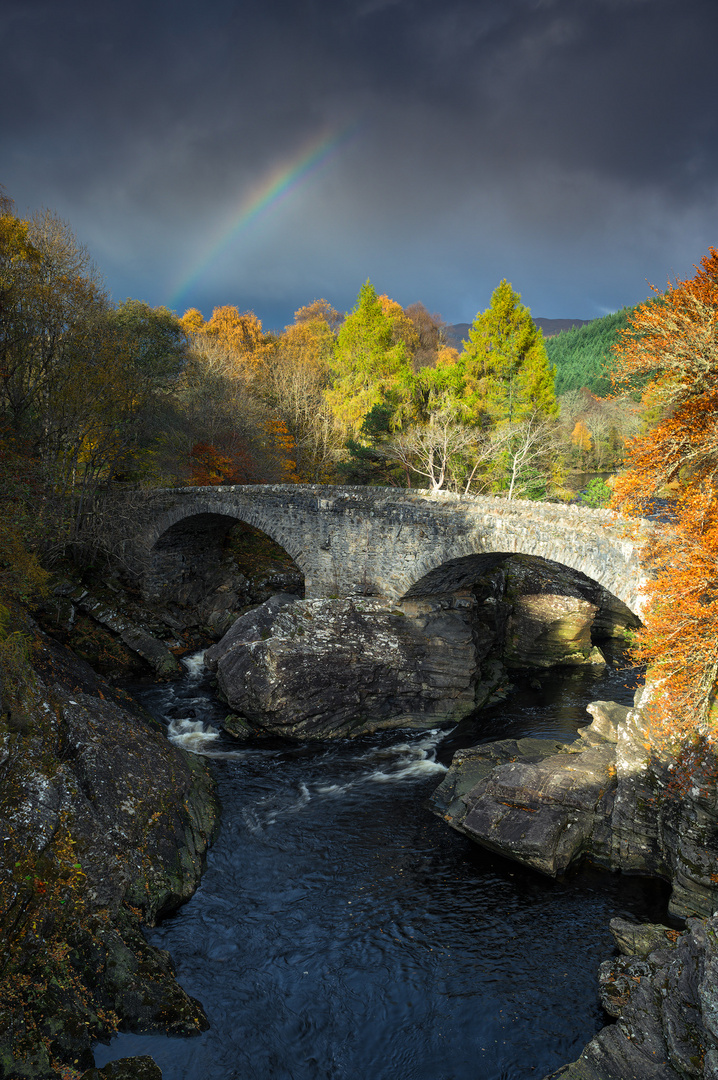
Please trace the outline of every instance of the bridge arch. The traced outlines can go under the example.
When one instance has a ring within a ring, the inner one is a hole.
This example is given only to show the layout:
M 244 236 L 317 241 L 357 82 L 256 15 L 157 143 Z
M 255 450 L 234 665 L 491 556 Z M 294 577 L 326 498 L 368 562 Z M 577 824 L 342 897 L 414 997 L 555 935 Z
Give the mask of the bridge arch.
M 154 521 L 145 538 L 146 546 L 150 549 L 157 549 L 169 544 L 183 529 L 191 530 L 200 523 L 212 524 L 218 535 L 229 530 L 235 523 L 240 522 L 258 528 L 286 550 L 304 573 L 302 561 L 306 558 L 301 536 L 284 527 L 260 505 L 253 505 L 249 502 L 239 506 L 228 505 L 226 509 L 219 509 L 215 501 L 198 501 L 190 506 L 176 506 L 166 511 Z
M 412 599 L 436 593 L 451 593 L 466 588 L 494 566 L 516 555 L 540 560 L 548 566 L 567 567 L 615 597 L 639 620 L 643 607 L 643 574 L 632 567 L 626 573 L 626 566 L 614 559 L 607 559 L 596 545 L 575 543 L 569 534 L 565 537 L 542 540 L 521 530 L 512 535 L 502 535 L 492 544 L 485 535 L 480 537 L 465 536 L 457 540 L 447 539 L 446 544 L 421 552 L 405 592 L 399 599 Z
M 156 517 L 143 538 L 146 555 L 143 579 L 143 591 L 148 599 L 166 600 L 189 582 L 207 580 L 220 566 L 227 537 L 233 528 L 240 523 L 258 529 L 282 548 L 292 559 L 302 574 L 306 575 L 306 556 L 301 534 L 282 527 L 282 523 L 266 513 L 262 506 L 243 500 L 236 505 L 218 506 L 216 499 L 199 499 L 172 506 Z

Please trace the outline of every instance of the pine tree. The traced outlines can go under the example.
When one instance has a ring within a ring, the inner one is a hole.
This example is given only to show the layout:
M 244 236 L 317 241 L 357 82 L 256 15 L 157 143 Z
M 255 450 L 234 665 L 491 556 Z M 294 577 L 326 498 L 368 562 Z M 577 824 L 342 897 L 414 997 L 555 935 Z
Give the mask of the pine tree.
M 554 418 L 558 411 L 554 388 L 554 371 L 549 365 L 542 333 L 533 323 L 529 309 L 521 303 L 519 295 L 504 278 L 494 292 L 489 309 L 477 315 L 469 331 L 469 341 L 465 342 L 461 359 L 464 368 L 465 396 L 477 419 L 492 425 L 519 422 L 532 416 Z

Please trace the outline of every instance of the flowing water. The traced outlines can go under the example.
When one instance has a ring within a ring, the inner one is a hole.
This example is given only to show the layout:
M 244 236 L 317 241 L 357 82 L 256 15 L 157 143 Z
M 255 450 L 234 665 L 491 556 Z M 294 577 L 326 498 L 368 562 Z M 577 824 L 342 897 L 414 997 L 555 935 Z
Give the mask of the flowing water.
M 212 1028 L 201 1036 L 185 1039 L 126 1034 L 95 1050 L 98 1065 L 131 1054 L 150 1053 L 162 1068 L 164 1080 L 501 1080 L 539 1079 L 574 1057 L 605 1020 L 597 1000 L 596 968 L 614 949 L 607 925 L 613 915 L 655 920 L 665 916 L 666 889 L 658 883 L 583 869 L 556 883 L 486 853 L 432 815 L 425 805 L 457 747 L 506 735 L 572 738 L 586 717 L 585 702 L 599 698 L 632 701 L 626 671 L 550 673 L 452 731 L 390 732 L 361 739 L 301 746 L 264 740 L 245 745 L 227 739 L 214 727 L 223 714 L 195 656 L 182 683 L 145 688 L 136 695 L 168 725 L 168 736 L 185 748 L 211 757 L 222 805 L 222 827 L 199 890 L 187 905 L 147 936 L 152 943 L 171 951 L 181 984 L 204 1004 Z

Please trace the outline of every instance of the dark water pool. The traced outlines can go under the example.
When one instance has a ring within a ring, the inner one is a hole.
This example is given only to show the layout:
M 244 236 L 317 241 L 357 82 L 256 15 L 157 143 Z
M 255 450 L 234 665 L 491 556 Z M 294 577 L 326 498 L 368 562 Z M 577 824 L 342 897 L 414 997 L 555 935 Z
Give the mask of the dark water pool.
M 217 708 L 195 665 L 183 684 L 144 689 L 143 700 L 156 714 L 170 719 L 172 736 L 212 755 L 222 806 L 222 829 L 198 893 L 182 910 L 147 936 L 172 954 L 183 986 L 204 1003 L 212 1028 L 188 1040 L 125 1034 L 95 1052 L 98 1065 L 129 1054 L 152 1053 L 167 1080 L 492 1080 L 539 1079 L 574 1057 L 604 1021 L 597 999 L 596 968 L 614 947 L 606 926 L 614 914 L 652 920 L 665 915 L 665 889 L 657 883 L 584 869 L 557 883 L 483 852 L 432 815 L 425 805 L 455 747 L 506 735 L 571 736 L 586 719 L 585 702 L 599 698 L 630 701 L 632 693 L 625 670 L 549 676 L 452 732 L 388 733 L 360 740 L 306 747 L 269 744 L 247 749 L 206 735 Z

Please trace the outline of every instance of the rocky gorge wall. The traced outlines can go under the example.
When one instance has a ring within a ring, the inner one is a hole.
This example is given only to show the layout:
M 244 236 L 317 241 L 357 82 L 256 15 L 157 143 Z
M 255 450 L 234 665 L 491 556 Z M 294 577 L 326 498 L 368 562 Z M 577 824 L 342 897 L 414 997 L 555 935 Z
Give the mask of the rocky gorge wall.
M 205 852 L 216 827 L 217 813 L 210 777 L 202 761 L 168 743 L 163 729 L 127 695 L 113 687 L 69 651 L 29 624 L 1 642 L 2 657 L 0 728 L 0 818 L 3 839 L 0 860 L 0 1076 L 76 1080 L 108 1074 L 93 1070 L 92 1042 L 109 1038 L 118 1029 L 194 1034 L 208 1026 L 203 1008 L 177 984 L 169 955 L 146 944 L 141 930 L 188 899 L 198 884 Z M 159 1070 L 147 1059 L 113 1067 L 113 1077 L 158 1077 Z
M 295 594 L 277 596 L 241 616 L 207 657 L 236 716 L 227 726 L 243 736 L 249 727 L 305 739 L 345 735 L 387 726 L 424 725 L 464 716 L 510 684 L 513 672 L 604 662 L 596 643 L 637 624 L 626 606 L 580 573 L 526 556 L 482 558 L 462 561 L 459 577 L 448 567 L 455 592 L 420 593 L 394 602 L 372 597 L 302 600 Z M 673 879 L 673 910 L 677 915 L 713 913 L 715 853 L 711 828 L 718 812 L 709 782 L 685 800 L 672 799 L 669 769 L 652 748 L 640 704 L 634 711 L 601 703 L 578 745 L 506 743 L 459 753 L 437 800 L 437 811 L 466 834 L 545 873 L 557 874 L 585 856 L 607 867 Z M 203 1022 L 199 1005 L 176 996 L 170 966 L 142 949 L 134 909 L 150 921 L 183 897 L 191 886 L 169 889 L 169 902 L 140 903 L 151 889 L 146 862 L 135 866 L 127 850 L 157 822 L 182 810 L 157 804 L 157 797 L 132 768 L 128 777 L 142 794 L 140 812 L 116 783 L 102 820 L 106 826 L 124 813 L 119 829 L 109 828 L 113 844 L 97 854 L 96 879 L 104 859 L 126 866 L 116 912 L 108 906 L 113 933 L 108 947 L 93 916 L 87 921 L 90 936 L 75 945 L 78 989 L 67 990 L 61 961 L 46 960 L 47 951 L 57 952 L 59 937 L 50 939 L 42 961 L 28 969 L 47 983 L 47 971 L 61 983 L 56 1030 L 33 1033 L 46 1059 L 31 1059 L 27 1076 L 43 1076 L 50 1055 L 88 1068 L 87 1041 L 62 1033 L 89 994 L 88 1032 L 100 1037 L 114 1022 L 110 1009 L 124 1026 L 199 1031 Z M 630 1077 L 718 1076 L 708 1070 L 712 1051 L 712 923 L 698 919 L 683 934 L 659 929 L 659 956 L 640 957 L 641 969 L 615 961 L 601 973 L 604 999 L 620 1020 L 595 1038 L 578 1061 L 558 1073 L 570 1080 L 617 1080 Z M 218 633 L 240 610 L 288 581 L 300 591 L 301 579 L 285 565 L 256 584 L 226 559 L 217 565 L 209 595 L 190 581 L 174 606 L 158 609 L 163 624 Z M 116 748 L 127 744 L 114 736 L 102 704 L 114 693 L 97 680 L 84 720 L 71 731 L 78 746 L 89 740 L 95 760 L 76 772 L 92 804 L 99 796 L 91 786 L 95 768 L 123 772 Z M 169 659 L 80 589 L 59 597 L 66 619 L 83 610 L 160 664 Z M 175 853 L 187 847 L 179 831 L 163 850 L 150 844 L 150 861 L 162 882 Z M 73 688 L 84 685 L 73 666 L 65 681 L 74 708 L 85 705 Z M 101 958 L 98 984 L 88 990 L 89 956 Z M 42 799 L 33 802 L 29 817 L 40 820 L 46 809 Z M 97 724 L 98 705 L 102 736 L 90 738 L 85 725 Z M 196 880 L 197 857 L 190 857 L 186 881 Z M 153 749 L 147 758 L 149 769 L 157 767 Z M 149 979 L 155 998 L 142 989 Z M 10 723 L 22 727 L 21 711 Z M 89 1068 L 85 1080 L 101 1075 Z M 140 998 L 150 1005 L 138 1013 Z M 136 746 L 145 753 L 144 735 Z

